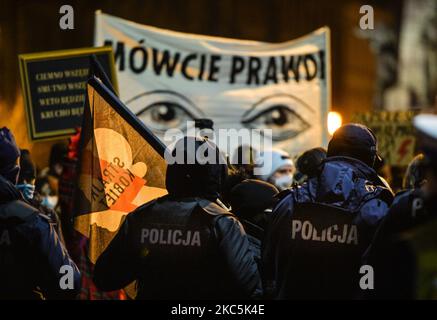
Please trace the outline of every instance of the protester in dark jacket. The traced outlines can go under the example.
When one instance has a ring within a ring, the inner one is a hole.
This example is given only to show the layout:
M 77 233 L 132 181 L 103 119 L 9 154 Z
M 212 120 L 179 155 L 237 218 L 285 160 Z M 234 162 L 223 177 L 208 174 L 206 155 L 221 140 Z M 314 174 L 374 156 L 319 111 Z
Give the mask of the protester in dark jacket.
M 249 238 L 257 263 L 260 263 L 261 255 L 261 243 L 264 237 L 264 231 L 271 217 L 272 209 L 276 201 L 275 195 L 279 193 L 276 187 L 269 183 L 260 180 L 250 179 L 246 179 L 236 185 L 231 189 L 229 201 L 232 209 L 231 211 L 239 218 Z
M 259 295 L 261 291 L 260 277 L 252 254 L 247 236 L 237 218 L 224 207 L 219 199 L 222 186 L 227 174 L 227 167 L 224 160 L 219 164 L 200 164 L 200 160 L 196 157 L 193 164 L 170 164 L 167 169 L 166 184 L 168 195 L 141 206 L 127 217 L 116 236 L 99 258 L 95 266 L 94 281 L 98 288 L 108 291 L 122 288 L 134 280 L 138 280 L 138 290 L 137 299 L 216 299 L 247 298 Z M 200 147 L 207 149 L 207 154 L 217 161 L 220 155 L 215 145 L 205 139 L 188 137 L 178 141 L 171 156 L 183 155 L 182 159 L 192 158 Z M 194 150 L 189 149 L 190 144 Z
M 377 145 L 375 136 L 364 125 L 348 124 L 337 130 L 328 146 L 328 158 L 322 163 L 318 176 L 310 179 L 302 185 L 294 187 L 279 194 L 280 201 L 273 212 L 272 222 L 269 227 L 263 247 L 263 280 L 269 297 L 280 299 L 301 298 L 353 298 L 351 291 L 353 287 L 347 283 L 358 283 L 355 277 L 351 278 L 346 274 L 342 275 L 333 270 L 331 284 L 329 279 L 324 278 L 325 283 L 293 283 L 293 279 L 301 277 L 307 279 L 316 278 L 331 261 L 323 261 L 322 257 L 313 257 L 305 256 L 305 252 L 309 255 L 310 250 L 322 253 L 333 248 L 340 252 L 346 249 L 344 235 L 331 235 L 337 231 L 349 232 L 358 226 L 358 233 L 352 244 L 359 244 L 359 251 L 353 261 L 342 260 L 341 252 L 337 258 L 332 255 L 332 260 L 338 259 L 338 265 L 344 266 L 350 264 L 352 269 L 351 274 L 358 274 L 359 270 L 360 256 L 368 245 L 378 224 L 386 213 L 393 199 L 393 192 L 372 168 L 377 158 Z M 318 207 L 320 212 L 302 212 L 307 221 L 295 221 L 296 207 Z M 294 267 L 298 262 L 307 269 L 300 274 L 293 274 Z M 313 216 L 325 229 L 324 231 L 311 228 Z M 343 220 L 347 220 L 349 215 L 349 230 L 339 229 L 348 226 Z M 296 254 L 303 246 L 302 255 Z M 323 291 L 327 286 L 331 286 L 329 291 Z M 301 229 L 297 230 L 293 227 L 300 225 Z M 337 216 L 341 216 L 341 220 L 335 220 Z M 297 231 L 306 232 L 301 234 Z
M 231 190 L 229 199 L 233 213 L 235 213 L 239 219 L 247 221 L 255 225 L 264 230 L 270 218 L 271 212 L 276 200 L 275 196 L 279 193 L 278 189 L 271 184 L 260 180 L 250 179 L 246 179 L 234 186 Z
M 20 154 L 13 137 L 7 128 L 2 128 L 0 132 L 0 299 L 63 299 L 74 298 L 80 289 L 80 274 L 76 266 L 67 253 L 56 232 L 49 222 L 49 218 L 43 215 L 34 208 L 25 202 L 21 194 L 15 186 L 19 172 L 18 159 Z

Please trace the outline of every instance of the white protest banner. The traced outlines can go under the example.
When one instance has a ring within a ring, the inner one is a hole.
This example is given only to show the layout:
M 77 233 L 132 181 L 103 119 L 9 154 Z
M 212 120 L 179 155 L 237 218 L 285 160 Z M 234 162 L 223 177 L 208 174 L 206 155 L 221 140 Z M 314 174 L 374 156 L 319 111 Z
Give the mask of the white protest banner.
M 109 45 L 113 48 L 119 82 L 120 99 L 156 134 L 162 139 L 167 129 L 187 130 L 187 122 L 200 118 L 213 119 L 216 142 L 223 151 L 231 154 L 239 144 L 245 144 L 245 133 L 249 131 L 252 145 L 257 147 L 269 138 L 275 147 L 283 148 L 294 155 L 313 147 L 326 146 L 328 137 L 326 120 L 330 105 L 330 60 L 329 29 L 325 27 L 296 40 L 280 43 L 270 43 L 205 36 L 171 31 L 143 25 L 105 14 L 96 11 L 95 46 Z M 232 141 L 222 138 L 219 129 L 227 129 Z M 262 134 L 258 131 L 246 129 L 271 129 Z M 164 141 L 167 145 L 173 141 Z

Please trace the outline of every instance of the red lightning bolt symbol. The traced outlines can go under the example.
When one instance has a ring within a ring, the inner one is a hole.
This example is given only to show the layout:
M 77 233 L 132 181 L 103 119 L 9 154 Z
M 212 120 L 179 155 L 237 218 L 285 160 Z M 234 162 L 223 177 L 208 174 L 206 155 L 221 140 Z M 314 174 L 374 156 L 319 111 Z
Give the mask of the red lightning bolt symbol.
M 412 143 L 412 139 L 407 139 L 403 141 L 398 150 L 398 154 L 400 155 L 399 160 L 399 162 L 402 161 L 402 160 L 408 152 L 408 146 Z

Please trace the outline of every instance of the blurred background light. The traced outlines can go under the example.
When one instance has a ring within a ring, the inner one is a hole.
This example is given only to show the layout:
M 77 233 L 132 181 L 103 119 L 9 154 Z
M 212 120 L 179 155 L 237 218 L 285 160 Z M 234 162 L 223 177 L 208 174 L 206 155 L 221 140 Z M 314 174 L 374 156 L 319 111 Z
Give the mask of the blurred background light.
M 328 124 L 328 131 L 331 136 L 332 136 L 337 129 L 342 125 L 342 116 L 337 112 L 332 111 L 328 113 L 328 120 L 327 118 Z

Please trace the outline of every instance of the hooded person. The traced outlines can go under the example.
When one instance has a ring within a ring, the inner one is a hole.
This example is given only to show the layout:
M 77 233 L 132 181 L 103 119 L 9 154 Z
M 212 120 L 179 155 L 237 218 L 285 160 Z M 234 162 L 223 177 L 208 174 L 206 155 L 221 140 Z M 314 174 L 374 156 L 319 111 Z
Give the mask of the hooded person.
M 242 220 L 248 221 L 262 229 L 265 228 L 270 215 L 276 200 L 275 196 L 279 193 L 278 189 L 272 184 L 262 181 L 254 179 L 246 179 L 236 185 L 231 189 L 229 201 L 233 212 Z
M 26 200 L 33 200 L 35 192 L 35 187 L 36 169 L 32 160 L 30 156 L 29 150 L 25 149 L 21 149 L 20 152 L 21 155 L 19 159 L 19 163 L 20 169 L 18 178 L 17 183 L 17 188 L 22 194 Z
M 318 173 L 319 167 L 324 160 L 325 160 L 327 156 L 327 152 L 324 148 L 318 147 L 320 148 L 314 148 L 306 151 L 296 159 L 296 169 L 297 169 L 295 174 L 294 179 L 297 183 L 302 183 L 308 179 L 315 177 Z
M 231 211 L 238 217 L 247 233 L 256 260 L 260 265 L 261 253 L 261 243 L 264 236 L 264 230 L 270 218 L 272 210 L 276 200 L 275 197 L 279 192 L 277 188 L 271 184 L 263 181 L 252 179 L 246 179 L 234 186 L 230 191 L 229 202 L 231 206 Z
M 317 175 L 300 185 L 284 191 L 278 195 L 278 203 L 272 212 L 272 221 L 267 230 L 262 252 L 264 288 L 269 296 L 276 299 L 340 299 L 348 299 L 356 297 L 359 281 L 359 268 L 361 264 L 361 257 L 367 248 L 379 223 L 386 213 L 393 199 L 393 193 L 372 167 L 378 160 L 376 136 L 366 127 L 358 124 L 347 124 L 337 130 L 329 143 L 327 157 L 321 164 Z
M 3 127 L 0 131 L 0 175 L 4 178 L 10 182 L 15 185 L 17 181 L 20 169 L 19 164 L 20 151 L 15 141 L 14 137 L 7 127 Z
M 22 195 L 15 185 L 20 171 L 18 164 L 20 152 L 10 131 L 3 127 L 0 131 L 0 258 L 0 299 L 65 299 L 74 298 L 80 290 L 80 274 L 78 269 L 71 259 L 50 222 L 49 218 L 27 203 Z M 60 283 L 64 273 L 60 271 L 66 266 L 71 270 L 72 281 L 67 288 L 61 288 Z M 32 268 L 27 268 L 31 262 Z
M 265 174 L 261 175 L 255 175 L 255 178 L 268 182 L 272 184 L 280 191 L 284 190 L 292 186 L 293 182 L 293 177 L 295 170 L 295 166 L 288 153 L 282 150 L 278 149 L 274 149 L 268 150 L 261 151 L 255 161 L 255 166 L 261 166 L 265 163 L 269 163 L 270 158 L 271 160 L 271 167 L 270 171 Z
M 227 175 L 227 166 L 217 147 L 207 139 L 198 137 L 186 137 L 177 141 L 172 152 L 166 152 L 166 159 L 168 163 L 166 178 L 167 195 L 145 204 L 127 216 L 115 237 L 97 261 L 94 271 L 94 281 L 97 287 L 105 292 L 122 288 L 137 279 L 137 299 L 216 299 L 247 298 L 259 295 L 261 291 L 261 284 L 257 266 L 252 253 L 248 239 L 240 222 L 222 203 L 220 199 L 223 185 Z

